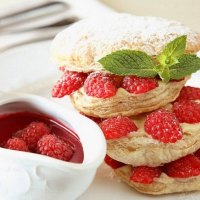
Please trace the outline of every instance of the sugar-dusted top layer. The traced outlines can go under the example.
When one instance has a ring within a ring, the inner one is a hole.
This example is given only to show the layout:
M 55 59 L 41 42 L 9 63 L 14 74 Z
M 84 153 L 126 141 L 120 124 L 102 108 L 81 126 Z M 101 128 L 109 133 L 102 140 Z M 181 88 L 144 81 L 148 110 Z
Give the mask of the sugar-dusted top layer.
M 58 34 L 53 41 L 51 51 L 54 58 L 58 65 L 63 65 L 70 70 L 79 71 L 86 71 L 102 70 L 101 65 L 97 61 L 102 57 L 114 51 L 122 49 L 127 49 L 140 50 L 146 52 L 149 56 L 157 55 L 160 53 L 164 45 L 175 38 L 182 35 L 186 35 L 188 36 L 186 52 L 197 52 L 200 48 L 200 34 L 194 32 L 189 28 L 178 22 L 155 17 L 147 17 L 135 16 L 127 14 L 111 14 L 104 16 L 95 18 L 85 19 L 76 23 Z

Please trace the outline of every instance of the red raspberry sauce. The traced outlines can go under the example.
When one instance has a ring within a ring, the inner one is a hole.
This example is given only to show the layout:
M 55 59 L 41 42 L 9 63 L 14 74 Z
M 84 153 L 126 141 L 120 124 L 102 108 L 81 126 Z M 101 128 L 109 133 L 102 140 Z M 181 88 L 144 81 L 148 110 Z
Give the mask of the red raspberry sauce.
M 32 122 L 35 121 L 43 122 L 48 125 L 51 129 L 51 132 L 63 139 L 65 141 L 67 141 L 73 144 L 75 148 L 75 151 L 72 158 L 68 161 L 70 162 L 77 163 L 82 163 L 84 158 L 83 148 L 78 136 L 69 128 L 56 120 L 49 116 L 34 113 L 30 112 L 19 112 L 17 113 L 12 113 L 0 115 L 0 144 L 2 144 L 10 138 L 11 138 L 13 134 L 20 130 L 24 128 Z

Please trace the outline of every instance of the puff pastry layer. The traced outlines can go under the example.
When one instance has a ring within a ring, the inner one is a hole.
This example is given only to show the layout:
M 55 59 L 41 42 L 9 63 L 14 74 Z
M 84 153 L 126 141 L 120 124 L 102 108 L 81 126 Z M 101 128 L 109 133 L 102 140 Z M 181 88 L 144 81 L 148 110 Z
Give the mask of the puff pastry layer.
M 138 191 L 143 193 L 155 195 L 167 194 L 170 193 L 187 192 L 191 191 L 200 190 L 200 176 L 196 176 L 188 178 L 173 178 L 168 176 L 164 173 L 163 172 L 159 178 L 155 178 L 155 181 L 151 184 L 143 184 L 130 181 L 131 171 L 131 166 L 126 165 L 120 168 L 114 170 L 116 176 Z
M 83 72 L 99 71 L 103 71 L 103 67 L 98 62 L 99 59 L 117 50 L 126 49 L 138 50 L 146 52 L 150 56 L 158 55 L 166 44 L 177 37 L 183 35 L 187 35 L 187 41 L 186 52 L 195 53 L 200 50 L 200 34 L 193 31 L 189 28 L 179 22 L 156 17 L 149 17 L 135 16 L 128 14 L 121 14 L 111 14 L 82 20 L 72 25 L 58 34 L 53 41 L 51 47 L 51 53 L 53 58 L 58 66 L 64 66 L 67 70 Z
M 76 109 L 85 114 L 89 116 L 104 118 L 107 118 L 120 115 L 126 116 L 130 116 L 137 115 L 141 113 L 148 112 L 155 110 L 175 100 L 179 94 L 187 79 L 186 77 L 184 80 L 177 82 L 172 81 L 167 83 L 167 84 L 160 81 L 158 87 L 143 94 L 139 94 L 135 95 L 128 92 L 122 88 L 119 88 L 115 96 L 106 99 L 93 97 L 88 96 L 84 91 L 83 87 L 70 95 L 71 101 Z
M 200 123 L 191 124 L 185 123 L 180 124 L 182 128 L 183 134 L 183 138 L 175 143 L 163 143 L 150 137 L 144 130 L 144 122 L 147 114 L 141 114 L 143 115 L 132 117 L 135 123 L 139 129 L 135 132 L 131 133 L 126 137 L 111 140 L 107 140 L 107 154 L 112 158 L 121 162 L 135 166 L 159 166 L 165 163 L 169 163 L 170 162 L 178 159 L 184 156 L 192 153 L 200 149 Z M 166 106 L 168 109 L 172 109 L 170 104 Z

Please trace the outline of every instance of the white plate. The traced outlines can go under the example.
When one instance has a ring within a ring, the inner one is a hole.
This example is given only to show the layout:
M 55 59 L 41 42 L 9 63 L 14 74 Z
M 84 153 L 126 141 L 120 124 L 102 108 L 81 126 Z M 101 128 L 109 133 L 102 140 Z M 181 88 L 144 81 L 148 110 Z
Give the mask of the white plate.
M 41 42 L 33 44 L 20 47 L 9 51 L 1 55 L 0 56 L 0 91 L 11 92 L 23 92 L 37 94 L 45 97 L 50 98 L 51 88 L 56 79 L 59 75 L 59 72 L 50 60 L 49 52 L 49 48 L 50 42 Z M 135 191 L 129 187 L 112 176 L 111 169 L 103 164 L 102 164 L 97 173 L 95 180 L 85 194 L 80 197 L 79 200 L 131 200 L 135 199 L 140 200 L 150 200 L 154 199 L 159 200 L 200 200 L 200 192 L 187 193 L 159 196 L 159 197 L 147 195 L 143 195 Z M 189 82 L 190 85 L 199 86 L 200 88 L 200 73 L 196 73 L 193 77 Z M 73 109 L 70 103 L 67 98 L 66 98 L 56 100 L 54 99 L 51 100 L 56 101 L 63 105 L 67 109 Z

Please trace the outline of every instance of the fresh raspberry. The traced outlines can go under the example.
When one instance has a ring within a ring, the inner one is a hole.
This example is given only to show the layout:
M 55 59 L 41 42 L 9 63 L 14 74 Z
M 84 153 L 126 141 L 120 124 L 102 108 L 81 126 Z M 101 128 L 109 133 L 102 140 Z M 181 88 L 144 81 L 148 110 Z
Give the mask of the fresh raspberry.
M 62 77 L 61 77 L 53 88 L 52 93 L 52 97 L 56 97 L 60 98 L 66 95 L 70 95 L 73 92 L 77 90 L 82 86 L 83 86 L 85 80 L 87 76 L 87 74 L 83 73 L 68 71 L 66 71 Z
M 102 73 L 100 72 L 94 72 L 90 74 L 85 81 L 84 85 L 84 89 L 87 95 L 89 96 L 93 96 L 99 98 L 108 98 L 114 96 L 116 93 L 117 89 L 115 85 L 115 83 L 111 76 L 112 75 Z
M 35 150 L 36 152 L 36 148 L 38 140 L 44 136 L 45 135 L 50 134 L 50 128 L 45 124 L 41 122 L 32 122 L 32 123 L 27 126 L 27 127 L 20 131 L 15 134 L 14 137 L 18 137 L 24 140 L 28 146 L 29 149 L 34 152 Z
M 54 135 L 50 134 L 51 135 L 45 135 L 38 141 L 37 148 L 37 152 L 43 155 L 49 156 L 55 158 L 66 161 L 70 160 L 73 155 L 74 150 L 73 149 L 72 145 L 70 143 L 66 142 Z
M 155 111 L 148 115 L 144 124 L 145 130 L 145 131 L 155 139 L 165 143 L 175 143 L 176 141 L 181 139 L 183 135 L 182 136 L 182 131 L 179 123 L 177 119 L 174 114 L 170 112 L 165 109 L 161 109 L 156 111 Z
M 29 150 L 27 144 L 22 139 L 18 138 L 10 138 L 6 143 L 4 147 L 8 149 L 10 149 L 15 150 L 28 152 Z
M 173 105 L 173 111 L 178 119 L 180 123 L 198 123 L 200 122 L 200 104 L 193 101 L 187 100 L 183 101 L 175 102 Z
M 157 87 L 158 85 L 158 81 L 156 79 L 152 78 L 145 78 L 133 76 L 125 76 L 122 82 L 122 88 L 123 88 L 129 92 L 134 94 L 138 94 L 145 93 Z
M 177 99 L 176 100 L 176 101 L 185 100 L 200 100 L 200 88 L 197 88 L 189 86 L 184 86 L 186 87 L 183 87 Z
M 198 150 L 193 154 L 199 159 L 200 159 L 200 149 Z
M 117 161 L 113 159 L 107 155 L 106 154 L 105 160 L 104 158 L 105 163 L 111 167 L 111 168 L 116 169 L 121 167 L 125 165 L 124 163 Z
M 159 167 L 152 167 L 144 166 L 141 166 L 137 167 L 133 167 L 132 176 L 131 174 L 130 180 L 136 182 L 144 184 L 150 184 L 154 182 L 154 178 L 156 178 L 160 177 L 160 176 L 162 172 L 161 168 Z
M 100 127 L 102 130 L 104 134 L 106 139 L 108 140 L 110 139 L 114 139 L 119 138 L 125 136 L 129 133 L 137 130 L 137 128 L 133 121 L 127 117 L 120 116 L 116 116 L 118 117 L 109 118 L 105 120 L 101 123 L 100 122 Z
M 200 175 L 200 160 L 195 156 L 191 154 L 189 155 L 188 155 L 172 162 L 165 165 L 165 171 L 167 175 L 171 177 L 182 178 L 187 178 L 192 176 L 196 176 Z

